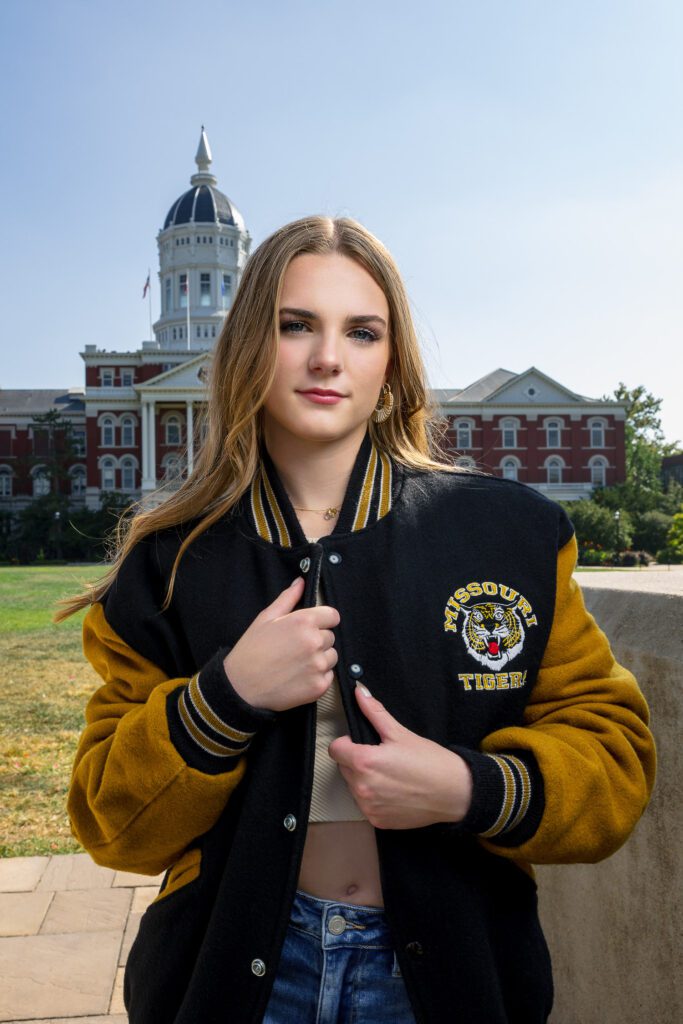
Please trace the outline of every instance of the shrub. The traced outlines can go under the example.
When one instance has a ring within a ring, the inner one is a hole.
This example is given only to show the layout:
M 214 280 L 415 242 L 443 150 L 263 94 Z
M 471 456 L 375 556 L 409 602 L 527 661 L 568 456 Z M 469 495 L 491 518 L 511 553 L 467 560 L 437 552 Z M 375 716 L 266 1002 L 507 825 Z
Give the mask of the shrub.
M 683 552 L 669 547 L 667 547 L 657 552 L 656 558 L 657 564 L 672 564 L 674 565 L 683 564 Z

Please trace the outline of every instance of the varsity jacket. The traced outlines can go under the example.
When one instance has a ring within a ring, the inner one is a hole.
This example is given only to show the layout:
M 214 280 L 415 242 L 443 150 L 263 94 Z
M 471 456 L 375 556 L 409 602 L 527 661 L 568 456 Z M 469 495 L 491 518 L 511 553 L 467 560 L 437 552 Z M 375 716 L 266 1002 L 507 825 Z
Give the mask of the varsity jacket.
M 160 612 L 175 554 L 192 523 L 156 533 L 135 545 L 103 599 L 91 606 L 84 620 L 84 653 L 104 681 L 87 704 L 67 802 L 73 833 L 97 863 L 126 871 L 165 875 L 159 893 L 143 915 L 125 969 L 124 999 L 131 1024 L 251 1024 L 262 1022 L 285 937 L 306 835 L 315 745 L 315 702 L 279 712 L 249 706 L 233 689 L 222 662 L 253 620 L 299 574 L 307 579 L 301 607 L 313 606 L 319 580 L 324 601 L 339 610 L 336 668 L 350 736 L 355 742 L 376 743 L 380 739 L 355 703 L 354 684 L 360 678 L 401 724 L 465 757 L 473 773 L 473 800 L 465 820 L 404 830 L 375 829 L 385 912 L 411 1004 L 418 1024 L 463 1020 L 471 1024 L 541 1024 L 552 1005 L 551 963 L 538 918 L 532 862 L 594 861 L 609 855 L 625 840 L 645 807 L 654 780 L 655 756 L 646 703 L 632 675 L 615 662 L 606 639 L 586 610 L 573 576 L 576 547 L 569 521 L 560 506 L 523 485 L 474 473 L 425 472 L 407 468 L 377 449 L 367 431 L 357 455 L 335 529 L 314 543 L 307 541 L 266 448 L 250 488 L 234 508 L 191 544 L 181 560 L 171 606 Z

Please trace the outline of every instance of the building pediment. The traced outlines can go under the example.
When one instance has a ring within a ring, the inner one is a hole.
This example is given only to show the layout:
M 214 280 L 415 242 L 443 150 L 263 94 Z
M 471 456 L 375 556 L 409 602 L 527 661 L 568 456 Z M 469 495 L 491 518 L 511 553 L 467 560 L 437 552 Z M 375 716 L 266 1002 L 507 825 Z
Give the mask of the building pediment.
M 135 390 L 142 396 L 153 397 L 155 393 L 174 391 L 190 391 L 205 392 L 210 362 L 210 353 L 205 352 L 136 386 Z
M 592 400 L 573 392 L 563 385 L 544 374 L 535 367 L 531 367 L 526 371 L 505 382 L 482 400 L 485 404 L 508 405 L 580 405 Z

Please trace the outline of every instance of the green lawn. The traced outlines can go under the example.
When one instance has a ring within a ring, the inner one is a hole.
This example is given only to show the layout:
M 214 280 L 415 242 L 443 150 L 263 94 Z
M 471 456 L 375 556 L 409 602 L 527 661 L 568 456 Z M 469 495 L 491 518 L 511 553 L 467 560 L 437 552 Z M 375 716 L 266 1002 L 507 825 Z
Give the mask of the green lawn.
M 101 682 L 82 655 L 81 636 L 82 611 L 58 625 L 51 621 L 57 599 L 81 592 L 86 581 L 93 582 L 103 571 L 99 565 L 72 566 L 0 567 L 0 654 L 4 668 L 3 700 L 0 705 L 0 856 L 30 855 L 81 851 L 80 845 L 71 837 L 65 805 L 74 753 L 83 724 L 85 703 Z

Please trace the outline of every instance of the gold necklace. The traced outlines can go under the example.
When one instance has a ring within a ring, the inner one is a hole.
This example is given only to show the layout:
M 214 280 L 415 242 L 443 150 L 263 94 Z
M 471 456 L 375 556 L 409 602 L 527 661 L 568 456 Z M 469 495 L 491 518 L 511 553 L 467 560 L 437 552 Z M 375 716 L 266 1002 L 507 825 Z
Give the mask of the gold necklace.
M 322 510 L 316 510 L 297 507 L 293 506 L 294 510 L 300 511 L 315 512 L 323 515 L 326 520 L 329 520 L 333 518 L 337 515 L 339 510 L 338 507 L 330 507 L 326 509 Z

